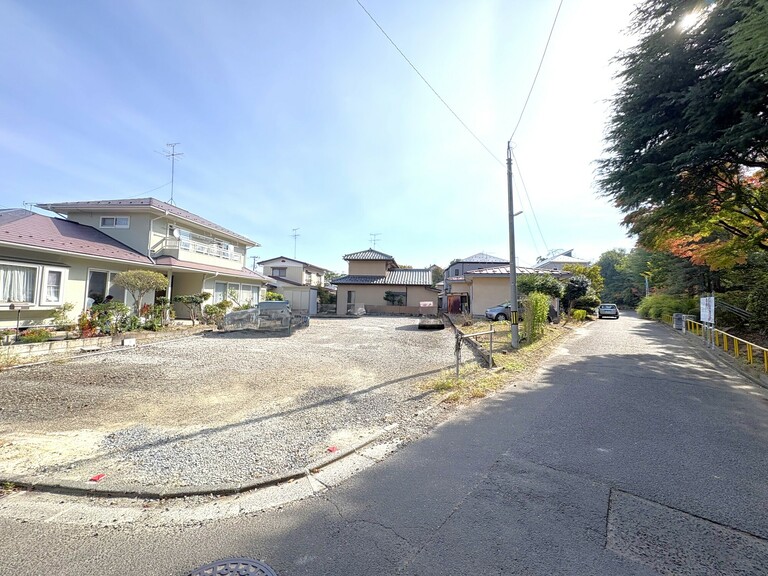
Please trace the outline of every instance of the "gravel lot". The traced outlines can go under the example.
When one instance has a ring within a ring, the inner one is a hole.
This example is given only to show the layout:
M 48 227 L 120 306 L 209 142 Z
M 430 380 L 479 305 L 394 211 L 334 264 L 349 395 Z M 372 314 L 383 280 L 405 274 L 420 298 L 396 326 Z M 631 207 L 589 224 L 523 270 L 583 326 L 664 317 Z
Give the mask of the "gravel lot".
M 241 482 L 302 467 L 328 454 L 332 445 L 341 451 L 392 422 L 408 424 L 400 433 L 406 438 L 414 416 L 437 399 L 420 385 L 421 377 L 448 367 L 454 359 L 452 331 L 419 331 L 416 319 L 365 317 L 357 319 L 313 319 L 310 327 L 287 337 L 265 337 L 246 333 L 210 334 L 85 358 L 0 373 L 0 476 L 33 475 L 45 478 L 84 480 L 98 473 L 106 474 L 103 485 L 191 486 L 225 482 Z

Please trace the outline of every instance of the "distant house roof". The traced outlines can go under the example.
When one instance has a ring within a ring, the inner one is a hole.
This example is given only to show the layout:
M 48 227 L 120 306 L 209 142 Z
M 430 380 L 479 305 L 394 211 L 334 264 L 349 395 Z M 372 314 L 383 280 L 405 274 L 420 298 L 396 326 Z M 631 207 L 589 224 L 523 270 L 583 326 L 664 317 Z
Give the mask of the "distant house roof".
M 328 272 L 329 270 L 306 262 L 300 261 L 292 258 L 281 256 L 261 261 L 258 263 L 262 266 L 269 263 L 283 261 L 288 261 L 295 262 L 304 266 L 320 272 Z
M 344 260 L 350 261 L 351 260 L 377 260 L 394 261 L 394 257 L 392 256 L 373 249 L 369 249 L 367 250 L 349 254 L 343 256 Z
M 492 267 L 465 272 L 465 276 L 479 276 L 483 277 L 498 276 L 510 276 L 510 268 L 509 264 L 504 266 Z M 569 274 L 558 270 L 540 269 L 519 266 L 515 269 L 517 274 L 548 274 L 556 276 Z
M 67 214 L 71 212 L 90 211 L 105 211 L 128 210 L 147 208 L 166 213 L 208 228 L 229 236 L 251 246 L 261 246 L 258 243 L 188 211 L 171 204 L 150 197 L 148 198 L 88 201 L 68 202 L 37 204 L 37 207 L 57 213 Z
M 533 268 L 545 268 L 549 266 L 561 266 L 568 264 L 585 265 L 589 264 L 589 260 L 580 259 L 572 256 L 573 249 L 563 251 L 543 261 L 536 264 Z
M 366 275 L 349 275 L 338 278 L 331 282 L 334 284 L 382 285 L 395 285 L 431 286 L 431 272 L 427 269 L 394 269 L 387 272 L 386 276 Z
M 161 256 L 155 259 L 157 266 L 173 268 L 184 270 L 191 270 L 215 273 L 221 274 L 223 276 L 231 276 L 267 282 L 271 282 L 270 278 L 260 273 L 244 267 L 238 270 L 210 265 L 196 262 L 178 260 L 178 259 L 171 256 Z
M 153 262 L 145 255 L 138 252 L 94 228 L 64 219 L 44 216 L 24 209 L 13 209 L 9 210 L 0 210 L 0 244 L 11 245 L 36 249 L 126 262 L 151 266 Z
M 453 264 L 458 263 L 508 263 L 509 259 L 500 258 L 481 252 L 460 260 L 458 260 Z

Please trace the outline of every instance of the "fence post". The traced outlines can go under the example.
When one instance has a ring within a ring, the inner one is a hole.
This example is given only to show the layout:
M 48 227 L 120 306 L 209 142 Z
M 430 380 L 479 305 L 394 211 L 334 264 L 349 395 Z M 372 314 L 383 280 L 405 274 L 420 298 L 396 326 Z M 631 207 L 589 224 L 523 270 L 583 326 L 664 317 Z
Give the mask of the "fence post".
M 459 378 L 459 370 L 461 351 L 461 345 L 462 337 L 460 333 L 457 333 L 456 336 L 455 352 L 456 360 L 456 364 L 455 377 L 457 381 Z
M 493 333 L 493 328 L 491 327 L 490 339 L 489 348 L 489 368 L 493 368 L 493 337 L 494 331 Z

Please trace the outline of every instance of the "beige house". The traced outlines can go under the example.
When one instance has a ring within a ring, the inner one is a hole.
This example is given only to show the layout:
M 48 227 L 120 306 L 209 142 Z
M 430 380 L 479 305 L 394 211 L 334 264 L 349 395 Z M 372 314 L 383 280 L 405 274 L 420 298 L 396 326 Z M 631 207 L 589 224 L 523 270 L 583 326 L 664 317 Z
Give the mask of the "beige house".
M 337 287 L 337 315 L 368 313 L 418 313 L 422 302 L 432 302 L 432 311 L 437 309 L 438 290 L 432 287 L 431 271 L 427 269 L 399 269 L 393 257 L 373 249 L 369 249 L 364 251 L 348 254 L 343 257 L 348 263 L 348 274 L 332 281 Z M 385 300 L 385 294 L 391 293 L 394 303 Z
M 471 279 L 466 277 L 467 272 L 507 264 L 510 260 L 497 257 L 484 253 L 478 253 L 464 258 L 453 260 L 445 269 L 441 302 L 441 309 L 453 314 L 472 309 L 471 302 Z
M 484 316 L 486 309 L 510 302 L 511 297 L 510 278 L 510 266 L 506 265 L 480 269 L 466 272 L 464 276 L 468 284 L 470 295 L 470 313 L 474 316 Z M 560 277 L 561 272 L 546 270 L 538 270 L 534 268 L 517 267 L 516 274 L 553 274 Z M 559 300 L 554 298 L 552 304 L 555 310 L 559 310 Z
M 169 278 L 169 293 L 149 294 L 144 302 L 152 303 L 156 297 L 210 292 L 214 303 L 228 298 L 238 303 L 257 302 L 263 298 L 269 278 L 244 267 L 246 249 L 259 245 L 252 240 L 178 207 L 152 198 L 39 204 L 39 208 L 59 214 L 59 218 L 46 216 L 26 210 L 0 210 L 0 326 L 15 326 L 17 318 L 22 326 L 48 324 L 54 309 L 68 302 L 75 306 L 70 316 L 75 319 L 91 299 L 98 303 L 108 295 L 129 305 L 133 304 L 130 295 L 113 283 L 117 272 L 133 269 L 147 269 L 161 272 Z M 184 306 L 176 306 L 177 318 L 185 318 L 188 312 Z
M 270 278 L 277 292 L 283 295 L 291 304 L 292 310 L 312 315 L 317 313 L 317 287 L 325 287 L 325 275 L 328 270 L 311 264 L 286 257 L 282 256 L 258 262 L 263 268 L 264 274 Z

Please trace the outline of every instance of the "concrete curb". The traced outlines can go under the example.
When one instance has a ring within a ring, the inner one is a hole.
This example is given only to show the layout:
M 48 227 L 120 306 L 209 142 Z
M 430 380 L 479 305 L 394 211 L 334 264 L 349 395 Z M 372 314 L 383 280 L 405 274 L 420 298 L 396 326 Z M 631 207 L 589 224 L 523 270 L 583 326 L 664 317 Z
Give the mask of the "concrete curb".
M 398 428 L 399 423 L 393 423 L 383 428 L 368 438 L 350 447 L 315 461 L 303 468 L 297 468 L 281 474 L 264 477 L 238 484 L 220 484 L 164 488 L 160 487 L 122 488 L 117 487 L 109 488 L 87 482 L 65 481 L 41 481 L 28 477 L 12 477 L 0 478 L 0 485 L 6 485 L 25 490 L 77 496 L 85 496 L 109 498 L 134 498 L 154 500 L 198 496 L 217 496 L 232 495 L 279 484 L 300 478 L 315 472 L 352 454 Z

